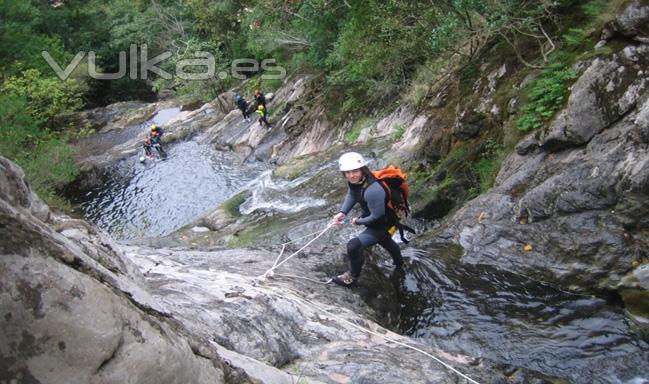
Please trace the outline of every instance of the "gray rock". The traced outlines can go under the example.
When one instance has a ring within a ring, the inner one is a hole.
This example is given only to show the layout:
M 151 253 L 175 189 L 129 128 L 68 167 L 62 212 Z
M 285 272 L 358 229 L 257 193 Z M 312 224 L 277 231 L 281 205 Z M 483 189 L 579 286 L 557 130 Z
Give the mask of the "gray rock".
M 36 194 L 32 192 L 30 188 L 24 179 L 24 172 L 16 165 L 4 157 L 0 156 L 0 199 L 7 201 L 9 204 L 25 208 L 33 215 L 42 221 L 47 221 L 50 214 L 49 208 Z
M 649 38 L 649 5 L 640 0 L 633 0 L 620 16 L 617 17 L 614 23 L 614 30 L 624 36 L 634 37 L 641 41 L 647 42 Z
M 459 115 L 455 124 L 453 128 L 453 135 L 461 139 L 465 140 L 476 136 L 479 132 L 481 128 L 484 124 L 485 118 L 484 114 L 471 110 L 465 110 Z
M 538 144 L 534 135 L 529 136 L 518 144 L 515 152 L 504 160 L 492 191 L 471 201 L 455 213 L 439 230 L 441 239 L 455 238 L 465 250 L 464 262 L 485 263 L 560 283 L 567 287 L 615 289 L 630 271 L 635 251 L 624 242 L 626 232 L 642 234 L 649 226 L 649 149 L 646 144 L 649 131 L 647 78 L 646 71 L 636 68 L 636 60 L 643 63 L 647 60 L 638 47 L 629 46 L 622 55 L 594 60 L 574 84 L 566 107 L 541 135 Z
M 31 192 L 20 183 L 14 183 L 15 190 L 0 196 L 0 299 L 4 320 L 0 338 L 0 369 L 5 377 L 34 382 L 62 383 L 77 382 L 115 383 L 132 382 L 208 383 L 221 382 L 239 374 L 224 363 L 213 346 L 188 335 L 183 326 L 169 317 L 164 308 L 141 288 L 141 274 L 133 265 L 123 260 L 109 241 L 87 231 L 87 225 L 76 227 L 76 221 L 60 227 L 69 238 L 58 234 L 29 212 L 28 207 L 18 204 L 22 199 L 11 198 Z M 0 176 L 5 180 L 22 181 L 22 172 L 16 166 L 0 168 Z M 244 373 L 239 382 L 248 382 Z
M 358 297 L 341 288 L 321 284 L 323 261 L 320 257 L 303 258 L 276 271 L 273 280 L 260 278 L 273 264 L 276 253 L 263 250 L 236 250 L 205 252 L 157 249 L 118 245 L 84 222 L 57 215 L 52 218 L 55 230 L 31 214 L 25 199 L 31 192 L 24 182 L 19 168 L 10 164 L 0 168 L 0 179 L 13 181 L 14 190 L 4 187 L 0 199 L 0 297 L 4 321 L 0 336 L 0 368 L 4 376 L 32 382 L 62 383 L 79 382 L 108 383 L 241 383 L 264 382 L 272 383 L 389 382 L 419 382 L 456 383 L 457 376 L 421 351 L 434 355 L 485 383 L 498 382 L 502 376 L 486 361 L 477 366 L 474 359 L 445 352 L 383 329 L 373 320 L 374 312 Z
M 522 156 L 526 155 L 538 149 L 539 147 L 539 142 L 537 138 L 533 135 L 526 138 L 518 143 L 515 148 L 516 153 Z

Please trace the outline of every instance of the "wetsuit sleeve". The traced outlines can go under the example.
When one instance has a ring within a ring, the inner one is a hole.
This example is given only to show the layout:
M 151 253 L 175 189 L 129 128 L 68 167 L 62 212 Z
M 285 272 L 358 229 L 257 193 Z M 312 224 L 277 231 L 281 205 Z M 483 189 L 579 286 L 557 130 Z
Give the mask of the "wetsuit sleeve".
M 340 212 L 342 212 L 346 215 L 350 212 L 353 207 L 357 202 L 352 193 L 348 189 L 348 192 L 344 201 L 340 209 Z
M 356 223 L 360 225 L 370 225 L 375 224 L 383 220 L 385 215 L 385 204 L 386 194 L 384 189 L 376 182 L 368 187 L 365 191 L 364 197 L 367 204 L 370 215 L 356 219 Z

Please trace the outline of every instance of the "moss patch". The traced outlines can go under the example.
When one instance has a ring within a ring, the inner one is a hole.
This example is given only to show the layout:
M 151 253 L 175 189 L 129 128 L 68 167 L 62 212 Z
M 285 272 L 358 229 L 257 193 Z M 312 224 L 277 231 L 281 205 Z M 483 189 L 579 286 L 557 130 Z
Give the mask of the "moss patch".
M 243 231 L 233 234 L 227 241 L 226 246 L 230 248 L 241 248 L 256 244 L 260 244 L 261 243 L 260 239 L 268 239 L 277 234 L 287 232 L 289 224 L 286 222 L 275 220 L 267 222 L 255 224 L 251 224 Z M 268 245 L 270 241 L 263 241 L 264 244 Z
M 283 165 L 277 168 L 273 172 L 273 176 L 290 180 L 293 180 L 303 174 L 308 170 L 314 167 L 321 160 L 315 157 L 311 156 L 301 156 L 303 157 L 293 158 Z
M 231 217 L 240 217 L 241 215 L 239 208 L 242 203 L 250 196 L 250 191 L 243 191 L 239 193 L 221 203 L 221 208 Z
M 640 316 L 645 318 L 649 318 L 649 291 L 645 290 L 635 289 L 623 289 L 619 291 L 619 292 L 625 304 L 625 306 L 629 312 L 637 316 Z

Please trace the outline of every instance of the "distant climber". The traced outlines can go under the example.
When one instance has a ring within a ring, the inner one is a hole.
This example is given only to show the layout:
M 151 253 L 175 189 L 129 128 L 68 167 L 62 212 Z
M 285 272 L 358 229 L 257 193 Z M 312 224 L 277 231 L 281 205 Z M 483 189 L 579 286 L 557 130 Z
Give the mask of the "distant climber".
M 150 139 L 149 138 L 145 138 L 143 141 L 143 148 L 146 156 L 150 158 L 153 156 L 153 151 L 152 153 L 153 146 Z
M 158 126 L 154 124 L 150 128 L 150 132 L 149 136 L 150 144 L 159 154 L 162 159 L 166 158 L 168 153 L 164 150 L 160 141 L 164 133 L 164 131 Z
M 235 103 L 238 108 L 242 113 L 243 117 L 245 121 L 250 122 L 250 120 L 248 112 L 248 103 L 240 94 L 236 94 L 235 99 Z
M 259 105 L 256 111 L 259 115 L 259 119 L 258 121 L 259 125 L 265 124 L 269 131 L 272 127 L 270 123 L 268 122 L 267 117 L 267 113 L 264 106 L 263 105 Z
M 260 105 L 263 106 L 266 111 L 267 114 L 268 112 L 266 103 L 266 99 L 264 94 L 260 89 L 256 89 L 254 95 L 255 103 L 255 107 L 257 110 Z
M 160 140 L 164 132 L 160 127 L 154 124 L 150 127 L 149 139 L 150 138 L 152 143 L 159 143 Z

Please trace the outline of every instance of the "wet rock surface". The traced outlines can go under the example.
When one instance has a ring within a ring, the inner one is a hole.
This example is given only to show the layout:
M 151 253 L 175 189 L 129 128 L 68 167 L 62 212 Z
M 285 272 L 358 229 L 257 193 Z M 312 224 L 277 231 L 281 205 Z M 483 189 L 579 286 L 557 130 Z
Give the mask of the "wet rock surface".
M 405 346 L 409 345 L 435 355 L 466 373 L 483 377 L 482 382 L 497 382 L 502 375 L 487 363 L 461 356 L 448 354 L 388 331 L 372 320 L 375 313 L 347 289 L 319 283 L 332 268 L 318 258 L 304 260 L 291 270 L 293 276 L 277 273 L 272 280 L 259 278 L 273 263 L 275 253 L 260 249 L 212 251 L 163 250 L 115 244 L 84 222 L 57 215 L 48 223 L 40 221 L 23 206 L 14 206 L 8 202 L 29 200 L 30 190 L 6 190 L 0 201 L 2 283 L 0 290 L 5 323 L 0 334 L 3 377 L 60 383 L 73 381 L 106 383 L 130 381 L 177 382 L 254 382 L 290 383 L 300 378 L 310 382 L 329 383 L 351 381 L 395 382 L 406 378 L 410 382 L 456 383 L 457 376 L 426 355 Z M 4 167 L 3 177 L 16 178 L 20 175 L 9 175 Z
M 138 270 L 118 252 L 112 241 L 98 234 L 86 223 L 56 215 L 46 223 L 27 210 L 33 198 L 30 189 L 5 189 L 0 197 L 0 254 L 0 276 L 0 300 L 3 310 L 3 326 L 0 335 L 0 368 L 3 380 L 56 383 L 85 382 L 119 383 L 127 381 L 182 382 L 212 383 L 217 382 L 250 382 L 245 373 L 237 371 L 224 363 L 214 346 L 207 341 L 194 338 L 182 324 L 171 318 L 167 310 L 148 293 Z M 3 167 L 0 174 L 7 179 L 22 179 L 22 174 Z M 14 205 L 17 200 L 27 204 Z

